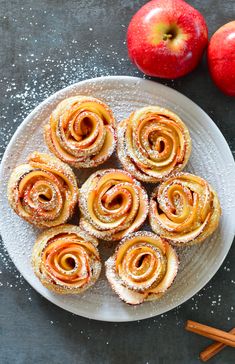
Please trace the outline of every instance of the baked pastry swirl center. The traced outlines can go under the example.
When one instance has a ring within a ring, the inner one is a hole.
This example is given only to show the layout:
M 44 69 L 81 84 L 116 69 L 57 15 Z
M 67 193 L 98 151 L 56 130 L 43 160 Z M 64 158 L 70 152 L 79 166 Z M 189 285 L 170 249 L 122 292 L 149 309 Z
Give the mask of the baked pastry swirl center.
M 139 304 L 146 300 L 153 300 L 158 298 L 165 293 L 172 283 L 177 273 L 178 267 L 178 258 L 173 248 L 167 242 L 151 232 L 143 231 L 131 234 L 124 238 L 117 247 L 114 255 L 106 261 L 106 275 L 114 291 L 118 294 L 121 299 L 130 304 Z
M 215 230 L 218 225 L 221 212 L 220 206 L 217 194 L 207 182 L 200 177 L 187 173 L 181 173 L 167 180 L 154 190 L 150 202 L 150 223 L 153 230 L 162 237 L 170 240 L 173 244 L 180 245 L 197 243 L 204 240 Z
M 96 172 L 90 176 L 81 188 L 79 196 L 80 209 L 82 213 L 82 217 L 80 221 L 80 226 L 91 234 L 99 238 L 107 240 L 117 240 L 121 238 L 125 235 L 138 229 L 148 215 L 148 198 L 146 192 L 141 186 L 129 173 L 116 169 L 110 169 Z
M 32 261 L 35 272 L 43 284 L 48 288 L 59 293 L 79 293 L 88 288 L 97 280 L 101 269 L 101 265 L 98 251 L 96 247 L 98 243 L 96 239 L 83 232 L 77 226 L 69 225 L 61 225 L 44 232 L 39 236 L 33 250 Z
M 77 168 L 85 168 L 94 167 L 102 163 L 110 157 L 114 150 L 116 145 L 115 119 L 111 110 L 107 105 L 98 99 L 88 96 L 75 96 L 61 101 L 52 113 L 50 117 L 50 122 L 45 127 L 45 140 L 51 152 L 65 162 Z
M 170 111 L 156 106 L 149 106 L 137 110 L 131 114 L 129 118 L 118 124 L 118 155 L 123 167 L 139 180 L 147 182 L 157 182 L 175 172 L 184 168 L 189 158 L 191 151 L 191 141 L 188 129 L 181 119 L 177 115 Z
M 158 247 L 152 246 L 146 242 L 143 237 L 143 241 L 141 241 L 133 247 L 133 246 L 127 250 L 125 255 L 122 259 L 122 264 L 118 264 L 120 259 L 119 254 L 117 254 L 117 259 L 116 266 L 120 277 L 127 287 L 131 289 L 134 287 L 141 291 L 148 289 L 153 283 L 158 284 L 161 279 L 165 273 L 166 269 L 166 260 L 161 251 Z
M 19 216 L 31 223 L 39 227 L 49 227 L 58 225 L 67 221 L 70 216 L 72 216 L 75 206 L 78 200 L 78 191 L 76 178 L 70 167 L 66 165 L 56 158 L 44 153 L 33 152 L 28 158 L 28 163 L 16 167 L 10 178 L 8 186 L 8 198 L 11 206 Z

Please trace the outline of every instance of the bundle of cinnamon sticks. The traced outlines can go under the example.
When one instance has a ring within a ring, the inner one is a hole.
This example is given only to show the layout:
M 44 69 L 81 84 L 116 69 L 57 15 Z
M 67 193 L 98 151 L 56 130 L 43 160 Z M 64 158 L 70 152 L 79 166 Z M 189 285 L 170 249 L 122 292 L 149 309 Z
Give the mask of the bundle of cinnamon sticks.
M 186 330 L 214 340 L 215 342 L 200 353 L 200 359 L 205 362 L 211 358 L 219 352 L 226 346 L 228 346 L 235 347 L 235 328 L 232 329 L 229 333 L 219 329 L 205 325 L 189 320 L 187 320 L 185 328 Z

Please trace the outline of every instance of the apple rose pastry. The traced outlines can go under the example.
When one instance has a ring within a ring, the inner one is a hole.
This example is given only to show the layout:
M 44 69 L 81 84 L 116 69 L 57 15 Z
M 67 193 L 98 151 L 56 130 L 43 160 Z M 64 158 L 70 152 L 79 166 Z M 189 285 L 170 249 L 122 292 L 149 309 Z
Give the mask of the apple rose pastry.
M 116 145 L 115 119 L 111 110 L 105 103 L 93 97 L 85 96 L 75 96 L 66 99 L 59 103 L 51 115 L 49 123 L 45 127 L 45 140 L 51 152 L 63 161 L 77 168 L 88 168 L 97 166 L 104 162 L 110 157 L 114 150 Z
M 151 232 L 142 231 L 129 235 L 120 242 L 116 249 L 115 254 L 108 259 L 105 264 L 106 268 L 106 276 L 113 289 L 123 301 L 129 304 L 136 305 L 148 300 L 154 300 L 160 298 L 167 290 L 173 282 L 178 270 L 178 259 L 176 253 L 169 243 Z
M 217 194 L 205 180 L 195 175 L 187 173 L 179 173 L 179 174 L 163 182 L 153 192 L 150 202 L 150 224 L 154 232 L 155 232 L 163 238 L 168 239 L 170 243 L 180 246 L 189 245 L 201 242 L 214 232 L 218 225 L 221 213 L 220 203 Z
M 77 226 L 67 224 L 55 227 L 43 232 L 38 238 L 33 248 L 32 257 L 32 264 L 35 273 L 45 287 L 59 294 L 75 294 L 80 293 L 92 286 L 97 280 L 100 274 L 101 268 L 99 253 L 97 249 L 98 242 L 96 238 L 90 236 Z
M 28 162 L 24 164 L 17 166 L 12 173 L 8 185 L 8 198 L 10 205 L 18 215 L 30 223 L 38 227 L 50 227 L 62 224 L 68 220 L 72 215 L 78 200 L 78 189 L 75 175 L 70 167 L 54 157 L 44 153 L 35 152 L 28 156 Z
M 80 190 L 79 197 L 80 208 L 82 215 L 80 222 L 80 227 L 92 235 L 105 240 L 118 240 L 130 233 L 137 230 L 141 226 L 148 214 L 148 198 L 147 194 L 138 181 L 137 181 L 127 172 L 116 169 L 108 169 L 93 173 L 82 186 Z
M 191 140 L 188 129 L 181 119 L 174 113 L 166 109 L 156 106 L 148 106 L 137 110 L 131 114 L 129 118 L 119 123 L 117 131 L 118 135 L 118 156 L 124 168 L 140 181 L 155 183 L 172 174 L 183 169 L 187 163 L 191 152 Z

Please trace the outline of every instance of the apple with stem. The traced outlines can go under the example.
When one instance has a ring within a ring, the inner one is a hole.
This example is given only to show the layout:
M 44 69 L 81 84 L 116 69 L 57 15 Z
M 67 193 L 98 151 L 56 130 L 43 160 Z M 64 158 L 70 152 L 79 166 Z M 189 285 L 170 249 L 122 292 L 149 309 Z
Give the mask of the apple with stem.
M 148 75 L 163 78 L 174 79 L 185 75 L 194 69 L 198 64 L 208 43 L 208 34 L 206 22 L 200 12 L 182 0 L 152 0 L 144 5 L 132 18 L 127 31 L 127 39 L 128 53 L 131 60 L 141 71 Z

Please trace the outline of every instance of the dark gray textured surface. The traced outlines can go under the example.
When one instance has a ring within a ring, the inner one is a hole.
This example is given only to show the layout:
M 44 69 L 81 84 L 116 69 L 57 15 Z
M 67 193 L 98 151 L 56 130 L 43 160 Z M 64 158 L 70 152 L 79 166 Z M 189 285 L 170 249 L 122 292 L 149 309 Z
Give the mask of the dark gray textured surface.
M 207 340 L 184 331 L 183 326 L 187 318 L 228 329 L 234 326 L 235 286 L 235 250 L 233 246 L 228 256 L 216 275 L 200 293 L 180 307 L 162 316 L 138 322 L 117 324 L 94 321 L 75 316 L 53 305 L 37 294 L 18 274 L 2 245 L 1 249 L 0 276 L 0 362 L 4 364 L 51 363 L 90 364 L 134 363 L 139 364 L 198 363 L 198 353 L 208 344 Z M 128 60 L 125 44 L 126 27 L 132 15 L 146 1 L 110 0 L 83 0 L 79 1 L 45 0 L 38 1 L 0 0 L 0 96 L 1 100 L 0 129 L 0 148 L 1 156 L 14 131 L 24 118 L 35 106 L 49 95 L 71 83 L 87 78 L 105 75 L 141 75 Z M 235 109 L 234 100 L 223 95 L 215 87 L 208 76 L 206 63 L 204 60 L 197 70 L 180 80 L 163 82 L 188 96 L 202 107 L 213 119 L 222 131 L 232 150 L 235 150 Z M 235 4 L 233 0 L 203 0 L 188 1 L 203 13 L 208 23 L 210 34 L 223 24 L 235 18 Z M 235 363 L 235 351 L 227 348 L 210 363 L 225 364 Z

